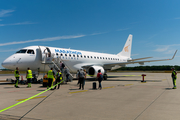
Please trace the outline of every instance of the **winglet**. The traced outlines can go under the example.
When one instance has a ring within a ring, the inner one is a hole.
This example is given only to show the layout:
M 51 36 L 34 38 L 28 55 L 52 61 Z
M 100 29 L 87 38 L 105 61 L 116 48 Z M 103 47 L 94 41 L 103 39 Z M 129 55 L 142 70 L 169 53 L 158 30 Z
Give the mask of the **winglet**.
M 177 52 L 177 50 L 176 50 L 171 60 L 174 59 L 175 56 Z

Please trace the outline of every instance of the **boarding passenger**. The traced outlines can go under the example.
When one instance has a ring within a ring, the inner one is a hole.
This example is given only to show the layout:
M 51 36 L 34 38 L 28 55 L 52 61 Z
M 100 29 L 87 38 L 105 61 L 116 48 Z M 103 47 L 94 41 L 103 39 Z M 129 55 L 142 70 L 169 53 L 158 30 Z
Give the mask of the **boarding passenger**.
M 175 86 L 171 89 L 176 89 L 176 85 L 177 73 L 175 70 L 174 66 L 172 69 L 172 74 L 171 75 L 173 83 L 173 86 Z
M 19 88 L 18 84 L 20 75 L 19 70 L 19 68 L 17 66 L 15 72 L 14 70 L 14 75 L 16 79 L 15 83 L 15 87 L 18 88 Z
M 68 68 L 66 67 L 64 67 L 64 74 L 66 77 L 66 84 L 69 80 L 69 77 L 70 73 Z M 64 79 L 64 78 L 63 77 L 63 79 Z
M 99 85 L 98 89 L 100 89 L 101 91 L 102 87 L 101 83 L 103 79 L 103 74 L 102 76 L 101 70 L 98 70 L 98 73 L 96 79 L 98 79 Z
M 80 84 L 79 77 L 79 70 L 77 70 L 77 72 L 76 76 L 78 80 L 77 86 L 78 85 Z
M 57 89 L 61 88 L 60 87 L 60 82 L 62 79 L 62 75 L 59 69 L 58 72 L 56 74 L 56 80 L 55 84 L 59 83 L 58 84 L 58 88 Z M 54 87 L 55 90 L 57 85 Z
M 85 76 L 84 79 L 84 84 L 85 86 L 86 74 L 86 70 L 84 69 Z
M 85 73 L 82 68 L 81 70 L 80 68 L 78 79 L 79 77 L 80 86 L 79 84 L 79 88 L 80 90 L 82 86 L 82 90 L 84 90 L 84 85 Z
M 48 90 L 50 86 L 52 91 L 53 90 L 55 90 L 51 87 L 53 87 L 53 82 L 55 74 L 53 70 L 53 68 L 50 68 L 52 69 L 48 71 L 48 81 L 47 88 Z
M 63 74 L 63 70 L 65 66 L 63 62 L 61 60 L 60 63 L 60 69 Z
M 28 66 L 26 76 L 28 84 L 27 88 L 31 87 L 32 79 L 32 72 Z

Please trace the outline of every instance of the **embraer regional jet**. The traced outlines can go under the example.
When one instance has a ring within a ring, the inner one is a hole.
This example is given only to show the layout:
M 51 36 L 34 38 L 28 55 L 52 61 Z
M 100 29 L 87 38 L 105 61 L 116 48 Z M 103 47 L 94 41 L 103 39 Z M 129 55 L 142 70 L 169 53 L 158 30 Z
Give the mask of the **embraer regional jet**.
M 52 47 L 40 46 L 32 46 L 26 47 L 18 51 L 14 54 L 7 58 L 1 65 L 5 68 L 14 70 L 17 67 L 19 67 L 19 70 L 26 70 L 29 66 L 31 70 L 36 71 L 40 70 L 41 71 L 47 71 L 52 67 L 54 68 L 55 72 L 59 69 L 60 63 L 61 60 L 67 67 L 71 73 L 76 73 L 78 69 L 82 68 L 87 70 L 88 74 L 91 76 L 95 76 L 100 68 L 101 71 L 103 75 L 104 73 L 104 79 L 107 79 L 107 73 L 106 75 L 107 70 L 110 70 L 117 69 L 128 64 L 131 64 L 138 63 L 142 65 L 146 62 L 164 61 L 173 59 L 177 51 L 175 52 L 174 56 L 170 59 L 153 60 L 141 61 L 144 59 L 152 58 L 150 57 L 136 59 L 132 59 L 131 56 L 132 37 L 131 33 L 126 42 L 122 51 L 115 55 L 113 54 L 107 54 L 103 53 L 91 52 L 79 50 L 68 49 Z

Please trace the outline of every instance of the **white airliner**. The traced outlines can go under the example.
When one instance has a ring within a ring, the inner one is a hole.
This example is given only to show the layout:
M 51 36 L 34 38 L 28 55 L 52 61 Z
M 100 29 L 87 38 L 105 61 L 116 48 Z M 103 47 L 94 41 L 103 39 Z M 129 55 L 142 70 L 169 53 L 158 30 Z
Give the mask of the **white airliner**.
M 105 79 L 107 79 L 106 74 L 107 70 L 110 70 L 119 68 L 128 64 L 131 64 L 138 63 L 142 65 L 146 62 L 164 61 L 173 59 L 177 51 L 175 52 L 174 56 L 170 59 L 151 60 L 143 61 L 141 60 L 145 59 L 152 58 L 150 57 L 136 59 L 132 59 L 131 56 L 132 37 L 131 33 L 126 42 L 122 51 L 115 55 L 113 54 L 99 53 L 95 52 L 91 52 L 79 50 L 68 49 L 52 47 L 42 46 L 32 46 L 26 47 L 18 51 L 14 54 L 7 58 L 2 64 L 3 67 L 9 69 L 15 70 L 16 67 L 19 67 L 19 70 L 26 70 L 29 66 L 31 70 L 36 71 L 40 70 L 41 71 L 47 71 L 51 68 L 49 67 L 54 67 L 56 70 L 60 64 L 61 60 L 67 67 L 71 73 L 77 73 L 78 69 L 82 68 L 86 69 L 88 74 L 91 76 L 95 76 L 97 73 L 99 69 L 100 69 L 103 74 L 105 75 Z

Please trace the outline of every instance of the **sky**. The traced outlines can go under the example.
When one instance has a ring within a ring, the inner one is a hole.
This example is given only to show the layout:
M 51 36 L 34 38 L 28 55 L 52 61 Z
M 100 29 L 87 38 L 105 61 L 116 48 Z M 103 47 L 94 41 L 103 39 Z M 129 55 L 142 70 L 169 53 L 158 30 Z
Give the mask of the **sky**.
M 0 0 L 0 64 L 8 57 L 20 49 L 29 46 L 33 46 L 33 45 L 75 49 L 89 51 L 116 54 L 122 50 L 129 34 L 133 34 L 132 51 L 132 57 L 133 59 L 145 57 L 154 57 L 151 59 L 162 59 L 171 58 L 176 50 L 180 47 L 180 6 L 180 0 Z M 179 65 L 180 51 L 178 51 L 174 59 L 175 60 L 168 61 L 145 63 L 145 65 Z M 127 65 L 130 66 L 139 66 L 139 64 Z M 0 69 L 3 68 L 1 65 Z

